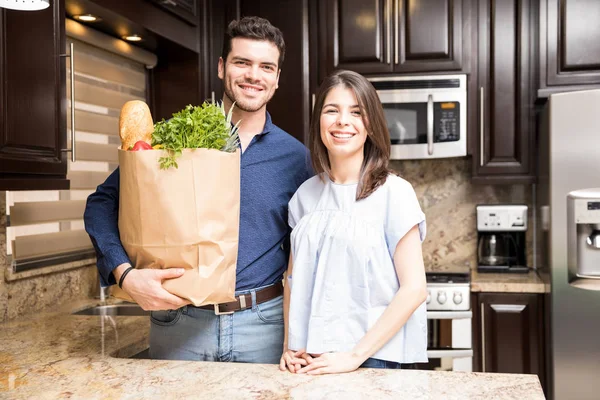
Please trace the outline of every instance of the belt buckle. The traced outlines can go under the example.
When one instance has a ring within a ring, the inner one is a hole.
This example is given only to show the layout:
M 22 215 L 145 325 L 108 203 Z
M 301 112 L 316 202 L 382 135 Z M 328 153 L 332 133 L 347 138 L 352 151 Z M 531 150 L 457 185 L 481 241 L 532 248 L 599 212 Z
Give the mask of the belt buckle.
M 235 311 L 225 312 L 220 312 L 219 305 L 220 304 L 214 304 L 214 309 L 215 315 L 227 315 L 235 313 L 233 312 Z

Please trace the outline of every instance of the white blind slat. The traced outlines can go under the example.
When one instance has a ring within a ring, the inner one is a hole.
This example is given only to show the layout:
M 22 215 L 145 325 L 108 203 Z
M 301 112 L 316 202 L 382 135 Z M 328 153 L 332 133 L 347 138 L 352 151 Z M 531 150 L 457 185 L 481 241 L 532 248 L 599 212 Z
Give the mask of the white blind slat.
M 118 118 L 106 115 L 99 114 L 76 109 L 75 113 L 76 125 L 76 130 L 81 131 L 114 136 L 118 136 Z M 67 126 L 69 130 L 71 126 L 71 119 L 67 117 Z
M 118 150 L 117 146 L 110 144 L 98 144 L 83 142 L 76 142 L 76 149 L 77 155 L 79 160 L 84 161 L 100 161 L 114 163 L 118 163 Z
M 78 171 L 72 171 L 68 173 L 67 177 L 70 181 L 70 186 L 72 190 L 92 189 L 96 189 L 96 187 L 105 181 L 109 174 L 105 172 Z
M 73 231 L 68 231 L 16 237 L 13 243 L 13 258 L 19 260 L 45 256 L 49 256 L 84 250 L 91 250 L 93 247 L 88 235 L 84 230 L 75 230 Z
M 77 46 L 77 50 L 75 68 L 75 72 L 84 74 L 99 79 L 124 85 L 143 90 L 145 86 L 145 73 L 132 70 L 113 63 L 107 60 L 104 60 L 84 52 Z
M 16 203 L 10 207 L 10 220 L 11 226 L 25 225 L 81 219 L 85 208 L 85 201 L 77 200 L 60 200 L 58 201 L 24 202 Z
M 75 98 L 76 102 L 81 102 L 114 109 L 120 110 L 123 105 L 128 101 L 133 100 L 138 100 L 145 101 L 144 98 L 130 94 L 109 89 L 86 83 L 75 80 Z M 67 85 L 67 97 L 70 98 L 70 85 Z

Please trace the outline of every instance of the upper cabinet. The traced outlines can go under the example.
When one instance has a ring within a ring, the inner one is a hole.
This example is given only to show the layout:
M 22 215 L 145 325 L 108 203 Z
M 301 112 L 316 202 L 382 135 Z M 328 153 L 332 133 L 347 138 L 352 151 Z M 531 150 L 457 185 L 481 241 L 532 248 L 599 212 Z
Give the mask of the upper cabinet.
M 533 142 L 535 130 L 533 105 L 535 100 L 534 80 L 535 68 L 535 34 L 537 15 L 537 0 L 498 1 L 490 0 L 477 0 L 478 64 L 478 86 L 470 85 L 470 98 L 477 98 L 477 107 L 470 110 L 478 119 L 477 129 L 472 130 L 473 176 L 474 182 L 491 183 L 530 183 L 534 181 L 535 173 L 533 161 Z
M 573 90 L 585 88 L 600 87 L 600 1 L 554 0 L 541 0 L 540 9 L 540 80 L 539 97 L 546 97 L 552 92 Z
M 199 21 L 199 0 L 149 0 L 182 19 L 191 25 L 197 26 Z
M 469 7 L 465 4 L 468 0 L 327 0 L 319 2 L 319 45 L 320 79 L 335 69 L 349 69 L 365 74 L 438 72 L 449 71 L 468 71 L 468 58 L 470 46 Z
M 69 59 L 63 56 L 66 51 L 64 0 L 53 0 L 49 8 L 41 11 L 29 12 L 0 9 L 0 190 L 53 189 L 69 189 L 69 182 L 66 178 L 67 168 L 67 153 L 63 152 L 67 143 L 66 106 L 66 63 Z

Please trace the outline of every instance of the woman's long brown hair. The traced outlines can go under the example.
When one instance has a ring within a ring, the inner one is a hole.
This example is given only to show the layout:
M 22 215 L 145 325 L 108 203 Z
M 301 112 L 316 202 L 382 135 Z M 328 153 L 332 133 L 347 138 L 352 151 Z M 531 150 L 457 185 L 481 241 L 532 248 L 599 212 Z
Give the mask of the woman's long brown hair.
M 327 95 L 333 88 L 340 86 L 352 90 L 356 97 L 360 108 L 363 121 L 367 131 L 367 137 L 364 147 L 364 158 L 361 168 L 356 197 L 357 201 L 366 198 L 385 182 L 388 174 L 392 172 L 389 168 L 390 148 L 390 138 L 381 102 L 375 89 L 369 81 L 361 75 L 355 72 L 343 70 L 338 70 L 324 79 L 317 93 L 310 126 L 309 143 L 312 162 L 315 173 L 319 174 L 324 172 L 331 177 L 331 168 L 327 149 L 321 140 L 320 125 L 320 118 L 324 102 Z

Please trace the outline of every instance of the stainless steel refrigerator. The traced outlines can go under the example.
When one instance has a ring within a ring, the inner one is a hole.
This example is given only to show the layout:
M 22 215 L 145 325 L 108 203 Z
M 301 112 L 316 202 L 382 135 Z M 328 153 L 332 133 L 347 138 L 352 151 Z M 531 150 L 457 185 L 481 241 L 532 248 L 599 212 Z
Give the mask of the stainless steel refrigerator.
M 548 313 L 550 320 L 550 329 L 546 344 L 548 361 L 548 396 L 555 399 L 600 399 L 600 90 L 590 90 L 551 95 L 542 114 L 538 138 L 538 181 L 535 192 L 536 216 L 535 238 L 536 266 L 549 275 L 551 288 Z

